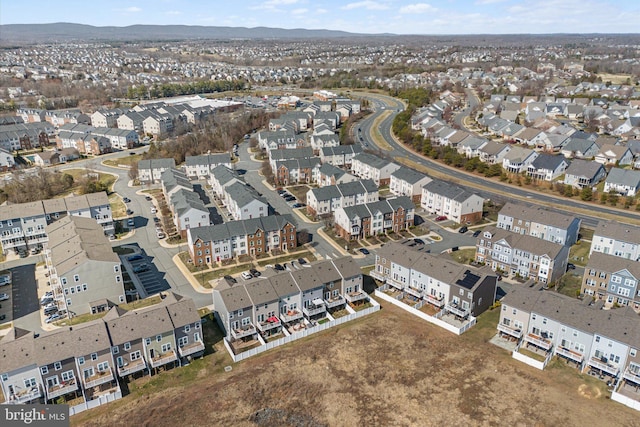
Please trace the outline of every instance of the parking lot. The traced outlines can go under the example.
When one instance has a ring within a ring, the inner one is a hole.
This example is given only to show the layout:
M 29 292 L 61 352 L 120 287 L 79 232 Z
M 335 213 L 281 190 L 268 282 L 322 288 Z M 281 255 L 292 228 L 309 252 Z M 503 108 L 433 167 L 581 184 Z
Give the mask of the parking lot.
M 170 288 L 162 272 L 158 271 L 156 267 L 153 263 L 153 259 L 142 251 L 139 253 L 126 255 L 121 257 L 123 264 L 135 284 L 137 280 L 144 290 L 147 296 L 155 294 L 166 290 Z
M 37 293 L 37 287 L 35 275 L 35 263 L 23 266 L 14 268 L 10 270 L 12 274 L 12 285 L 2 286 L 0 293 L 6 293 L 10 296 L 9 300 L 1 302 L 2 307 L 0 313 L 7 314 L 7 320 L 11 320 L 19 319 L 39 310 L 39 301 Z M 11 314 L 12 319 L 9 319 L 8 314 Z

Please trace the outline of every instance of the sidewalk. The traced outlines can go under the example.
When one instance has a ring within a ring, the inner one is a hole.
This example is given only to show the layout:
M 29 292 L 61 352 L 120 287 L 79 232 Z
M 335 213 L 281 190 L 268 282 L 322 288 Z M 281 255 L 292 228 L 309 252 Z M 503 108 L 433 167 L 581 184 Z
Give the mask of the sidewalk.
M 300 209 L 292 209 L 292 210 L 303 222 L 311 224 L 317 224 L 320 222 L 318 221 L 313 221 L 308 218 L 302 213 L 298 210 Z
M 180 259 L 178 253 L 172 259 L 174 263 L 178 269 L 187 280 L 192 287 L 193 287 L 196 292 L 204 294 L 211 294 L 213 291 L 213 289 L 208 289 L 202 286 L 199 282 L 183 263 Z

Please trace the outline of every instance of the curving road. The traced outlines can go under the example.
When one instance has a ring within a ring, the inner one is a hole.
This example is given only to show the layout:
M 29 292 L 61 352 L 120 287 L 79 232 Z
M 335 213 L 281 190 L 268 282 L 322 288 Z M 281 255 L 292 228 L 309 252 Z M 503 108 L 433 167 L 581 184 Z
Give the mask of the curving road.
M 385 111 L 390 109 L 394 112 L 381 122 L 378 130 L 387 143 L 391 146 L 393 150 L 385 152 L 391 157 L 396 158 L 405 157 L 441 174 L 445 174 L 464 185 L 471 187 L 483 197 L 498 202 L 510 200 L 533 201 L 552 207 L 556 210 L 574 215 L 582 219 L 584 225 L 588 227 L 595 227 L 601 218 L 598 214 L 604 214 L 613 216 L 620 220 L 629 219 L 640 221 L 640 215 L 634 212 L 615 209 L 595 204 L 589 204 L 528 190 L 494 181 L 447 166 L 418 154 L 405 147 L 393 137 L 391 127 L 398 110 L 404 105 L 398 100 L 389 96 L 364 93 L 359 93 L 359 95 L 369 99 L 374 113 L 361 122 L 360 126 L 370 142 L 374 141 L 372 137 L 373 123 Z M 461 111 L 455 118 L 456 122 L 462 126 L 464 118 L 479 101 L 473 92 L 467 91 L 470 106 Z M 575 210 L 587 210 L 596 214 L 590 215 L 578 212 Z

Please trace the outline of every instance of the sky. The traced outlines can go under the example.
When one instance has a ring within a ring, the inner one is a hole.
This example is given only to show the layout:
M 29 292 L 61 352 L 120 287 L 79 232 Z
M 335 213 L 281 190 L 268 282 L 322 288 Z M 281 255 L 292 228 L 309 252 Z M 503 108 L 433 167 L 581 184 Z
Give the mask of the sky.
M 0 24 L 69 22 L 101 26 L 124 26 L 138 24 L 153 24 L 160 25 L 175 24 L 209 26 L 297 28 L 342 30 L 355 33 L 434 34 L 613 33 L 640 33 L 640 0 L 365 0 L 112 0 L 108 1 L 64 0 L 29 0 L 28 6 L 17 0 L 1 0 L 0 5 Z

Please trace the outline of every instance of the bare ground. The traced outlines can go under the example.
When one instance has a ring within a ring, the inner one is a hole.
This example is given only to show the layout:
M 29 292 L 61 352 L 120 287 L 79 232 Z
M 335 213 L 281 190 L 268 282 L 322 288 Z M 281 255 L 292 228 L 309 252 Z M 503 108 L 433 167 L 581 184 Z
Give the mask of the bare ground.
M 459 338 L 387 304 L 380 312 L 234 365 L 232 372 L 224 372 L 223 367 L 231 364 L 230 358 L 221 350 L 221 342 L 216 344 L 217 352 L 191 365 L 135 381 L 130 395 L 119 401 L 73 417 L 71 421 L 74 426 L 193 426 L 216 425 L 259 426 L 356 426 L 397 425 L 540 426 L 639 425 L 638 413 L 610 400 L 605 384 L 560 362 L 554 362 L 544 371 L 538 371 L 514 360 L 504 351 L 486 342 L 495 332 L 498 310 L 487 313 L 481 317 L 477 326 Z

